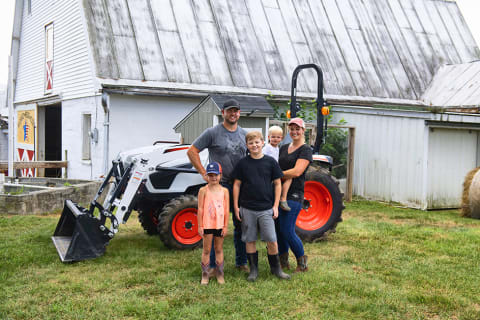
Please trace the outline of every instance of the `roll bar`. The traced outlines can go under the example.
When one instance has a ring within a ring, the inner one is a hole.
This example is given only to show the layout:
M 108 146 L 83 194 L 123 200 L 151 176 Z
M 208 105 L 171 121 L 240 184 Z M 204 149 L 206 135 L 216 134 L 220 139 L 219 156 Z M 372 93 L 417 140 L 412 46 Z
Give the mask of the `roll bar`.
M 291 117 L 292 118 L 296 117 L 297 112 L 301 109 L 297 101 L 296 96 L 297 82 L 298 74 L 304 69 L 308 69 L 310 68 L 315 70 L 317 74 L 318 78 L 317 85 L 317 96 L 316 100 L 317 118 L 317 132 L 316 139 L 313 150 L 314 154 L 318 154 L 320 148 L 323 143 L 326 136 L 327 118 L 322 115 L 321 108 L 327 104 L 323 97 L 323 92 L 324 88 L 323 83 L 323 73 L 321 69 L 318 65 L 314 64 L 304 64 L 296 67 L 294 71 L 292 76 L 290 109 Z

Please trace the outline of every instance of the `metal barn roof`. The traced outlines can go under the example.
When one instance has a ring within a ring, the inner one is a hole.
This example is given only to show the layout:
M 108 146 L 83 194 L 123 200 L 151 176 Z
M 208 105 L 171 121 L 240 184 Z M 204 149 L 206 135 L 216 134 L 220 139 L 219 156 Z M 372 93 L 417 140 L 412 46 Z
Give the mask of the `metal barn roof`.
M 457 64 L 480 59 L 480 51 L 463 18 L 455 1 L 443 0 L 227 0 L 121 0 L 117 1 L 97 0 L 83 1 L 97 74 L 105 88 L 136 88 L 140 91 L 163 89 L 169 94 L 221 92 L 239 94 L 260 94 L 289 95 L 291 74 L 298 64 L 317 63 L 324 71 L 326 97 L 330 100 L 423 104 L 419 100 L 439 67 L 444 64 Z M 311 71 L 299 76 L 299 91 L 305 96 L 314 96 L 316 87 L 316 75 Z
M 479 112 L 480 102 L 480 61 L 473 62 L 454 65 L 445 65 L 440 68 L 434 77 L 428 89 L 422 98 L 425 103 L 429 105 L 438 106 L 459 111 L 468 111 Z

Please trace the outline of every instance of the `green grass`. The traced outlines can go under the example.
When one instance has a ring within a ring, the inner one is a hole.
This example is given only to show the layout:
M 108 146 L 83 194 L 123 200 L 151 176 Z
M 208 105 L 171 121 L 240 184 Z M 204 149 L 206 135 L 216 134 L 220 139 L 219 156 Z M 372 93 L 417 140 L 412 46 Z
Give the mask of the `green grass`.
M 269 273 L 265 245 L 260 245 L 260 275 L 257 282 L 249 283 L 234 268 L 234 252 L 231 231 L 225 242 L 226 266 L 226 285 L 220 287 L 215 281 L 206 287 L 200 286 L 200 250 L 174 251 L 166 249 L 156 236 L 152 237 L 145 235 L 134 214 L 109 244 L 106 254 L 98 259 L 69 264 L 62 264 L 50 239 L 60 215 L 32 216 L 0 216 L 0 319 L 263 319 L 480 319 L 480 221 L 460 217 L 458 211 L 438 211 L 428 212 L 397 208 L 382 204 L 364 201 L 353 201 L 344 212 L 344 221 L 327 241 L 305 244 L 305 250 L 309 257 L 309 273 L 294 275 L 290 281 L 279 281 Z

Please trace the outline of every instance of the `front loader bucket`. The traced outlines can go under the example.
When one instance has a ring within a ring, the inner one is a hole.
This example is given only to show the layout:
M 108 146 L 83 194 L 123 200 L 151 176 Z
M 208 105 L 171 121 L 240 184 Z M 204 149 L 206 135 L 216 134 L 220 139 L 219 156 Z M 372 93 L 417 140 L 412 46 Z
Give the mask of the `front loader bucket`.
M 69 262 L 78 261 L 95 258 L 104 254 L 106 246 L 111 238 L 108 235 L 108 231 L 103 231 L 100 229 L 102 225 L 101 221 L 92 215 L 84 208 L 78 206 L 70 200 L 66 200 L 62 214 L 58 223 L 52 239 L 62 262 Z

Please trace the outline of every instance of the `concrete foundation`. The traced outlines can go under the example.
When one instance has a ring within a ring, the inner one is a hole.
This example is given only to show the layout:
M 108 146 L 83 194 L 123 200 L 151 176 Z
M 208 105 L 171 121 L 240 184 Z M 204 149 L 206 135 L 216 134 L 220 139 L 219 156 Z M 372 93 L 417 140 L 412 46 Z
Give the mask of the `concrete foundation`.
M 0 215 L 5 214 L 25 215 L 49 213 L 63 209 L 64 201 L 68 199 L 81 204 L 88 204 L 93 198 L 102 182 L 100 181 L 94 181 L 70 179 L 44 178 L 20 178 L 14 179 L 6 178 L 6 183 L 4 187 L 4 194 L 0 194 Z

